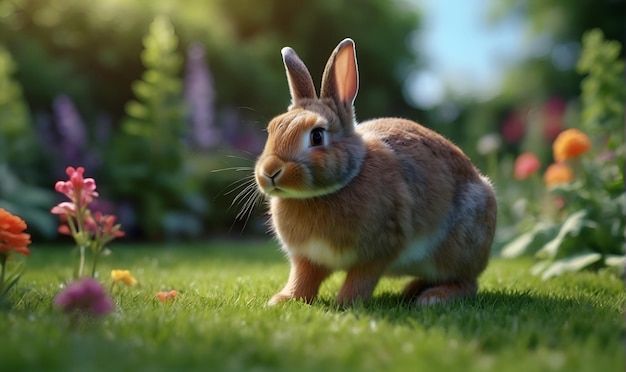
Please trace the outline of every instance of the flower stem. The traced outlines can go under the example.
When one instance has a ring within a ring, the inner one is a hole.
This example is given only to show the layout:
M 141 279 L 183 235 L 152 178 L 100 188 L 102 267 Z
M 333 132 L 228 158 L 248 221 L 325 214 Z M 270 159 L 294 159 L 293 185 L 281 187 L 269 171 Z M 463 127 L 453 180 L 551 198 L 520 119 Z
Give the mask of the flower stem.
M 75 279 L 82 277 L 84 269 L 85 257 L 85 249 L 84 245 L 78 245 L 79 253 L 78 263 L 75 269 L 74 276 Z
M 0 253 L 0 299 L 4 296 L 4 292 L 5 288 L 4 289 L 5 283 L 5 270 L 7 258 L 8 256 L 4 254 Z
M 96 243 L 95 245 L 94 243 L 94 248 L 92 249 L 93 257 L 92 266 L 92 270 L 91 274 L 92 278 L 95 278 L 97 263 L 99 256 L 100 250 Z

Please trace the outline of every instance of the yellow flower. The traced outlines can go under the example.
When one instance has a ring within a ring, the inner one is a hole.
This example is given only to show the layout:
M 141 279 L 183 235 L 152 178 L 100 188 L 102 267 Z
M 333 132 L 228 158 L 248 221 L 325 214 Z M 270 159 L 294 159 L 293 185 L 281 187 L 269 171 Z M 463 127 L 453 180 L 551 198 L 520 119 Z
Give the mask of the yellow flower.
M 544 180 L 547 186 L 551 186 L 571 182 L 574 178 L 574 173 L 568 166 L 563 163 L 556 163 L 549 166 L 546 170 L 544 174 Z
M 570 128 L 560 133 L 553 143 L 553 150 L 554 160 L 557 162 L 562 162 L 568 159 L 575 158 L 588 151 L 591 147 L 591 142 L 588 136 L 580 130 L 574 128 Z
M 131 286 L 133 286 L 137 284 L 137 280 L 133 277 L 129 270 L 112 270 L 111 273 L 111 277 L 115 283 L 122 283 Z

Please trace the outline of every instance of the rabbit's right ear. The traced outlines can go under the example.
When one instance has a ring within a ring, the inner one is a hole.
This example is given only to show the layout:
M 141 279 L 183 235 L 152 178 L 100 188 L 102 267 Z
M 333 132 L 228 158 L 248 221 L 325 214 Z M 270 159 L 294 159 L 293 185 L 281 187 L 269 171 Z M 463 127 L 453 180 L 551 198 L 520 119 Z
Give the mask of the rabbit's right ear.
M 307 68 L 292 48 L 286 47 L 281 50 L 281 52 L 287 75 L 290 92 L 292 99 L 292 104 L 297 104 L 297 100 L 308 98 L 317 98 L 312 78 Z
M 320 96 L 331 98 L 340 103 L 351 112 L 358 90 L 359 83 L 358 78 L 358 71 L 354 41 L 350 38 L 346 38 L 337 46 L 331 55 L 327 63 L 323 74 L 321 90 Z

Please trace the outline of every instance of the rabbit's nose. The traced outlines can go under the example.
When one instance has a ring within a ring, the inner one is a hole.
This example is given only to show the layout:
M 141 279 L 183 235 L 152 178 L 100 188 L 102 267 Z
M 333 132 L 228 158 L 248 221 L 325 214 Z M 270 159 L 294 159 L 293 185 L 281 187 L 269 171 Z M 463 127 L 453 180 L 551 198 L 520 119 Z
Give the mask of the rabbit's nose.
M 271 174 L 266 173 L 265 169 L 264 172 L 264 176 L 270 179 L 272 183 L 273 186 L 277 186 L 276 185 L 275 183 L 280 174 L 283 172 L 283 168 L 278 168 L 280 169 L 277 169 L 272 172 L 270 172 Z
M 283 177 L 285 169 L 285 165 L 283 161 L 279 158 L 275 156 L 270 156 L 260 163 L 260 165 L 257 169 L 257 181 L 262 189 L 275 189 L 280 183 L 281 176 Z

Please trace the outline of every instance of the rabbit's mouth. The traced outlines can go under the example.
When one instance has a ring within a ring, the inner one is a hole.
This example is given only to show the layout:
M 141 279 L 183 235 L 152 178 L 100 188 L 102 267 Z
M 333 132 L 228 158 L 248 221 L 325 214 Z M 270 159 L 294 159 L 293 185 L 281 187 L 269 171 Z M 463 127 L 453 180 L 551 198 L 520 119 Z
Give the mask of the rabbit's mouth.
M 321 181 L 319 177 L 314 177 L 309 168 L 301 166 L 297 163 L 283 160 L 274 154 L 260 159 L 255 169 L 255 177 L 257 184 L 262 192 L 268 196 L 289 199 L 308 199 L 330 194 L 336 192 L 346 185 L 339 180 L 329 179 Z
M 285 199 L 309 199 L 323 196 L 331 194 L 336 192 L 340 190 L 343 185 L 339 184 L 323 188 L 298 190 L 295 189 L 283 188 L 274 185 L 267 187 L 261 187 L 261 189 L 267 196 L 271 197 L 275 197 Z

